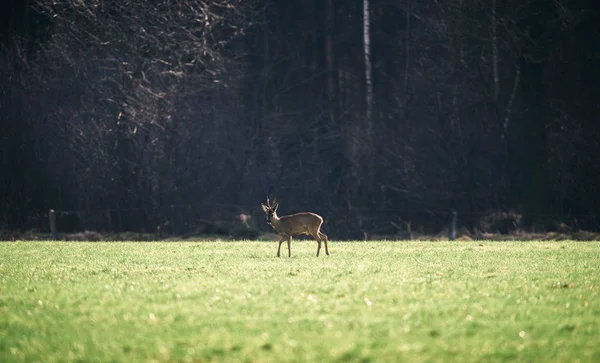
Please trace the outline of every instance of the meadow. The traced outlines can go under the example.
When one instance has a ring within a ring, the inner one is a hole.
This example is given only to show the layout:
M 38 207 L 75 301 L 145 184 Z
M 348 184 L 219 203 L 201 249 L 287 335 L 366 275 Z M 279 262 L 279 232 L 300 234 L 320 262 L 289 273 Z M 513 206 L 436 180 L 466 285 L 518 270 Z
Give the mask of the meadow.
M 330 256 L 315 257 L 315 241 L 293 241 L 291 257 L 276 257 L 276 243 L 247 241 L 227 242 L 12 242 L 0 243 L 0 362 L 202 362 L 206 361 L 241 362 L 453 362 L 599 362 L 600 354 L 600 242 L 346 242 L 330 241 Z

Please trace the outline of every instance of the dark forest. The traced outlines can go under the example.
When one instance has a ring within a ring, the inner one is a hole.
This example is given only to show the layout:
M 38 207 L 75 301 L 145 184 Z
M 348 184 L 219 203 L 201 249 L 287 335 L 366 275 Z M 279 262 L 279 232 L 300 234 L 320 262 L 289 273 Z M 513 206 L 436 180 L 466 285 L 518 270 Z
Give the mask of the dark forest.
M 511 233 L 516 231 L 599 230 L 600 180 L 600 11 L 596 0 L 427 0 L 212 0 L 9 0 L 0 7 L 0 231 L 48 230 L 48 209 L 56 209 L 61 231 L 129 231 L 180 235 L 238 221 L 240 215 L 248 215 L 254 229 L 267 230 L 260 204 L 269 196 L 278 198 L 281 214 L 312 210 L 325 218 L 324 230 L 333 239 L 443 232 L 455 210 L 461 230 Z

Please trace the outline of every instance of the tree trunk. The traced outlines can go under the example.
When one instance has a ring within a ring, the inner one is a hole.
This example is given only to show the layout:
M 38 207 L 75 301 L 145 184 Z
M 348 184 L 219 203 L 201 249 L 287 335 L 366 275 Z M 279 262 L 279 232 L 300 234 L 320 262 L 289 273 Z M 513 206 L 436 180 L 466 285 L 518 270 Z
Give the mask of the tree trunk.
M 547 219 L 548 203 L 548 154 L 546 145 L 548 117 L 545 103 L 546 95 L 546 86 L 544 82 L 544 70 L 550 44 L 547 38 L 547 16 L 553 16 L 553 8 L 552 4 L 541 3 L 534 6 L 530 13 L 535 14 L 523 24 L 528 30 L 534 45 L 529 53 L 521 57 L 520 73 L 521 79 L 520 85 L 523 96 L 523 103 L 529 106 L 523 114 L 521 119 L 523 136 L 518 153 L 514 155 L 513 165 L 519 165 L 520 169 L 516 171 L 519 176 L 519 183 L 511 183 L 519 185 L 521 197 L 525 214 L 525 223 L 534 226 L 543 226 Z
M 363 0 L 363 38 L 364 52 L 365 74 L 365 86 L 366 108 L 365 116 L 366 118 L 366 132 L 370 142 L 371 140 L 373 127 L 372 122 L 373 91 L 372 76 L 371 56 L 370 49 L 370 27 L 369 4 L 369 0 Z
M 326 28 L 325 41 L 325 55 L 327 75 L 327 91 L 328 99 L 331 103 L 335 98 L 335 90 L 334 67 L 333 33 L 334 25 L 334 7 L 333 0 L 327 0 L 326 5 L 325 30 Z

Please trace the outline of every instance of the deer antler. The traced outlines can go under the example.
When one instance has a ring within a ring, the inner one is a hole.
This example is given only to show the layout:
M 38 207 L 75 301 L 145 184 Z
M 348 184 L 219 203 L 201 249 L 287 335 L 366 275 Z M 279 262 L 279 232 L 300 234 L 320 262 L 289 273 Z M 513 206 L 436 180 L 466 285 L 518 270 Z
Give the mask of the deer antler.
M 276 208 L 277 204 L 276 198 L 274 198 L 272 204 L 271 204 L 268 195 L 267 197 L 267 202 L 266 206 L 270 209 L 272 209 Z

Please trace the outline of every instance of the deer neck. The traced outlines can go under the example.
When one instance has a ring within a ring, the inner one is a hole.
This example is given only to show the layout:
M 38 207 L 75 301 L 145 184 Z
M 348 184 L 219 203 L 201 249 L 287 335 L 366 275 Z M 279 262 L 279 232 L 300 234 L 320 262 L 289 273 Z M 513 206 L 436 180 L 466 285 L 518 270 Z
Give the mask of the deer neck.
M 280 223 L 280 218 L 274 213 L 271 218 L 271 225 L 276 231 Z

